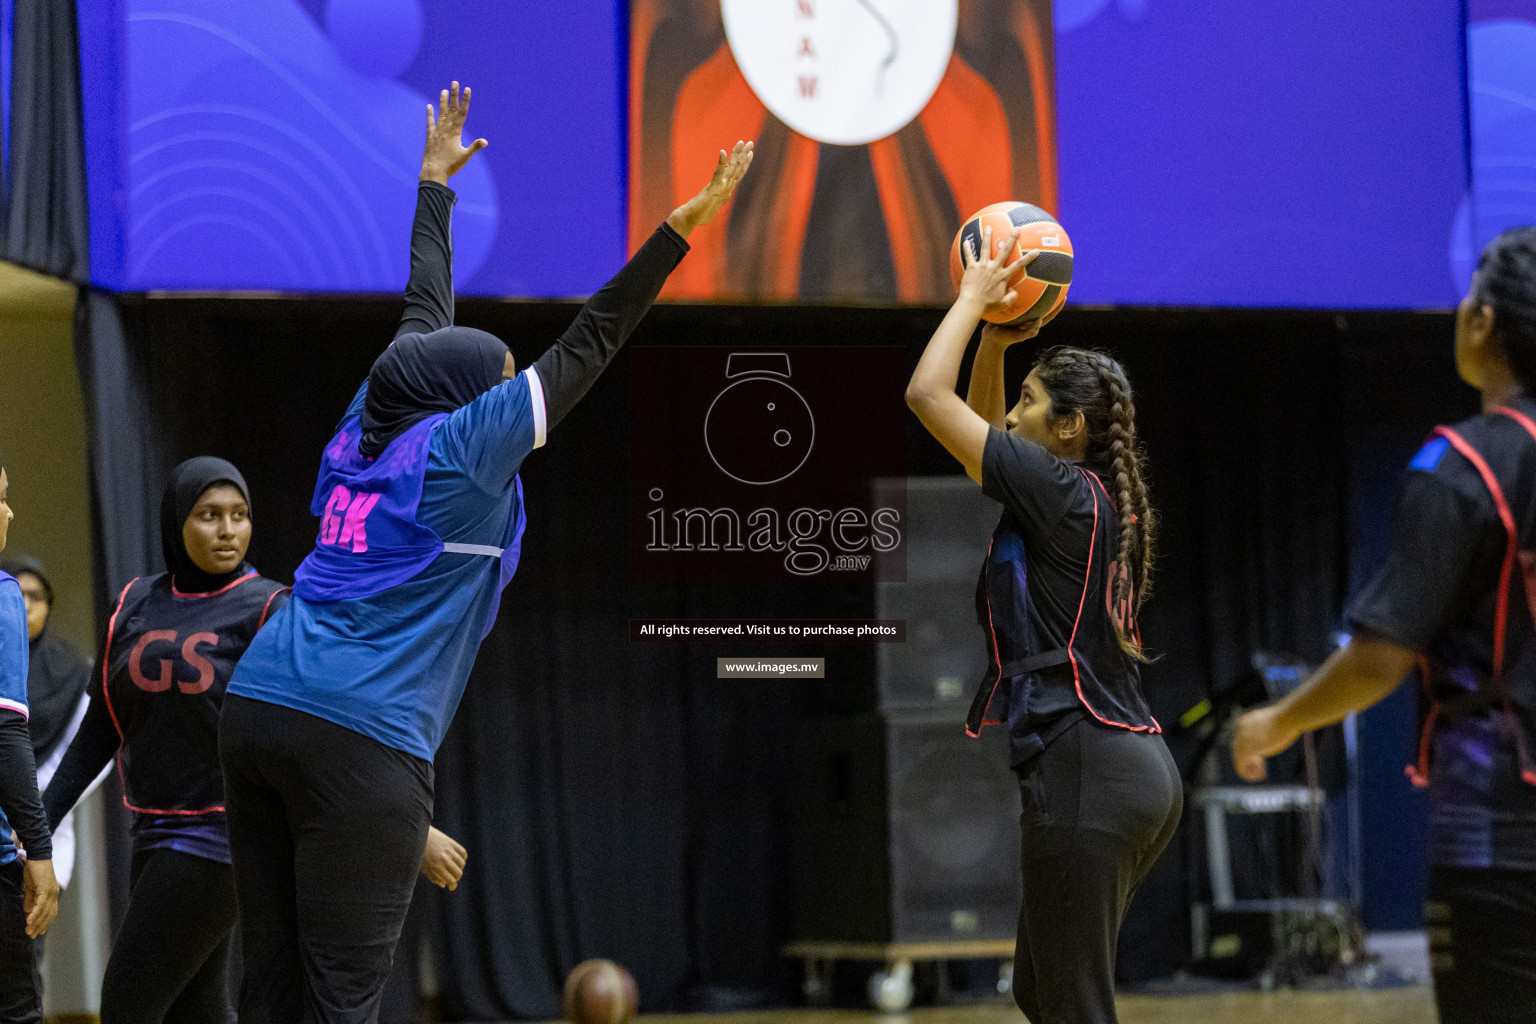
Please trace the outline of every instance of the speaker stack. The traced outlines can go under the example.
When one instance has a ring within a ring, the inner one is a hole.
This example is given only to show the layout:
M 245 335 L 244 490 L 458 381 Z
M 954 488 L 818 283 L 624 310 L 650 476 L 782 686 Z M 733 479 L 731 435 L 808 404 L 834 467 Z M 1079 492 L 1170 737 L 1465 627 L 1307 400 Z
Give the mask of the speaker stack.
M 1017 783 L 1009 768 L 1005 729 L 993 727 L 974 740 L 963 731 L 971 696 L 985 669 L 984 635 L 975 618 L 975 589 L 983 557 L 1001 509 L 966 477 L 906 479 L 906 582 L 875 583 L 875 616 L 907 621 L 905 644 L 878 644 L 878 708 L 859 714 L 816 718 L 806 722 L 797 748 L 794 814 L 794 932 L 800 941 L 899 943 L 1012 939 L 1015 932 L 1020 893 Z

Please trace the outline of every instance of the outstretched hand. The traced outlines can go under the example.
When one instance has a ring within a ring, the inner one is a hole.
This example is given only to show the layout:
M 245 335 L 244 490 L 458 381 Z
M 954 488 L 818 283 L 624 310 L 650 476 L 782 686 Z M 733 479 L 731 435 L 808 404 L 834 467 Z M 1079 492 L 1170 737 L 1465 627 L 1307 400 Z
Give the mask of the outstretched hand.
M 462 144 L 462 132 L 470 105 L 471 91 L 467 86 L 463 88 L 461 99 L 459 82 L 454 81 L 449 89 L 441 90 L 438 110 L 435 115 L 431 105 L 427 105 L 427 134 L 419 180 L 430 180 L 446 186 L 448 178 L 459 172 L 474 154 L 489 144 L 484 138 L 477 138 L 467 147 Z
M 738 141 L 728 153 L 721 149 L 711 181 L 697 195 L 675 210 L 667 219 L 667 223 L 685 239 L 694 228 L 709 223 L 730 198 L 752 162 L 754 141 Z

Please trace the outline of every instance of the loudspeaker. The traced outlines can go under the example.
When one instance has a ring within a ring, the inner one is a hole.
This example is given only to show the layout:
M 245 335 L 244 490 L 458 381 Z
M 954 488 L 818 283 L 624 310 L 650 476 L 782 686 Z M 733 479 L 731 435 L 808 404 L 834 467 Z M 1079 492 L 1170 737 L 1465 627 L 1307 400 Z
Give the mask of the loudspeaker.
M 906 581 L 875 584 L 876 617 L 907 621 L 906 643 L 877 645 L 880 708 L 887 711 L 944 709 L 953 721 L 962 721 L 986 667 L 985 633 L 977 622 L 975 607 L 976 583 L 1002 507 L 983 495 L 978 485 L 967 477 L 915 477 L 904 479 L 906 511 Z M 875 484 L 877 506 L 882 503 L 882 493 L 897 483 L 883 480 Z
M 1004 939 L 1015 936 L 1020 894 L 1017 780 L 1009 769 L 1006 730 L 990 729 L 974 740 L 946 713 L 875 713 L 807 720 L 797 746 L 793 806 L 793 928 L 797 940 L 891 942 Z

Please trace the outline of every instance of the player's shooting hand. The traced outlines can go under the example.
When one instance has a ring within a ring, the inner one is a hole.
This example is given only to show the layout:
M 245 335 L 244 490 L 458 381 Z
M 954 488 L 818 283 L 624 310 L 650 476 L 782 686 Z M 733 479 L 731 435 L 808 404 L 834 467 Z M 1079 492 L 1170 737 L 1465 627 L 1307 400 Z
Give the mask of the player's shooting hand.
M 23 870 L 24 892 L 24 910 L 26 914 L 26 934 L 34 939 L 42 936 L 57 915 L 60 887 L 56 879 L 51 860 L 30 859 L 25 862 Z
M 980 306 L 979 312 L 988 312 L 1005 307 L 1017 299 L 1017 294 L 1009 285 L 1010 280 L 1039 255 L 1039 250 L 1030 250 L 1019 260 L 1010 263 L 1009 258 L 1014 251 L 1020 232 L 1018 228 L 1014 229 L 1003 246 L 993 256 L 992 233 L 989 225 L 982 229 L 981 252 L 968 240 L 962 247 L 962 258 L 966 268 L 960 284 L 960 297 L 958 301 Z
M 1265 759 L 1283 751 L 1293 744 L 1299 736 L 1299 731 L 1286 725 L 1277 706 L 1269 706 L 1248 712 L 1237 719 L 1232 744 L 1232 754 L 1235 769 L 1240 776 L 1250 782 L 1264 781 L 1267 773 Z
M 696 195 L 669 215 L 666 222 L 685 239 L 694 228 L 709 223 L 729 199 L 749 168 L 753 159 L 754 141 L 738 141 L 729 152 L 721 150 L 710 182 Z
M 1018 321 L 1007 324 L 984 324 L 982 331 L 982 343 L 1005 348 L 1017 343 L 1032 339 L 1059 314 L 1061 307 L 1057 307 L 1044 317 L 1022 322 Z
M 467 852 L 462 845 L 435 827 L 430 827 L 427 843 L 421 862 L 420 871 L 435 885 L 451 891 L 455 889 L 462 876 L 467 860 Z
M 431 104 L 427 108 L 427 135 L 419 180 L 430 180 L 446 185 L 448 178 L 459 172 L 474 154 L 489 144 L 484 138 L 475 139 L 467 148 L 462 142 L 462 134 L 470 104 L 471 92 L 469 87 L 464 87 L 461 98 L 459 82 L 454 81 L 449 88 L 441 91 L 438 111 L 435 116 Z

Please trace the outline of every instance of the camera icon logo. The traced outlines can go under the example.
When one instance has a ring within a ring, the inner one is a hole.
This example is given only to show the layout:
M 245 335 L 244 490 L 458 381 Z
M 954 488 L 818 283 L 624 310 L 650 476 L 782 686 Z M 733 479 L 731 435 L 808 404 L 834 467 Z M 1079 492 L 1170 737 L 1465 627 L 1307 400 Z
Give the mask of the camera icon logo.
M 714 398 L 705 417 L 704 432 L 707 449 L 716 466 L 729 477 L 745 484 L 766 485 L 781 482 L 799 470 L 809 457 L 815 441 L 815 419 L 804 397 L 787 382 L 791 376 L 789 354 L 781 353 L 733 353 L 728 357 L 726 377 L 731 382 Z

